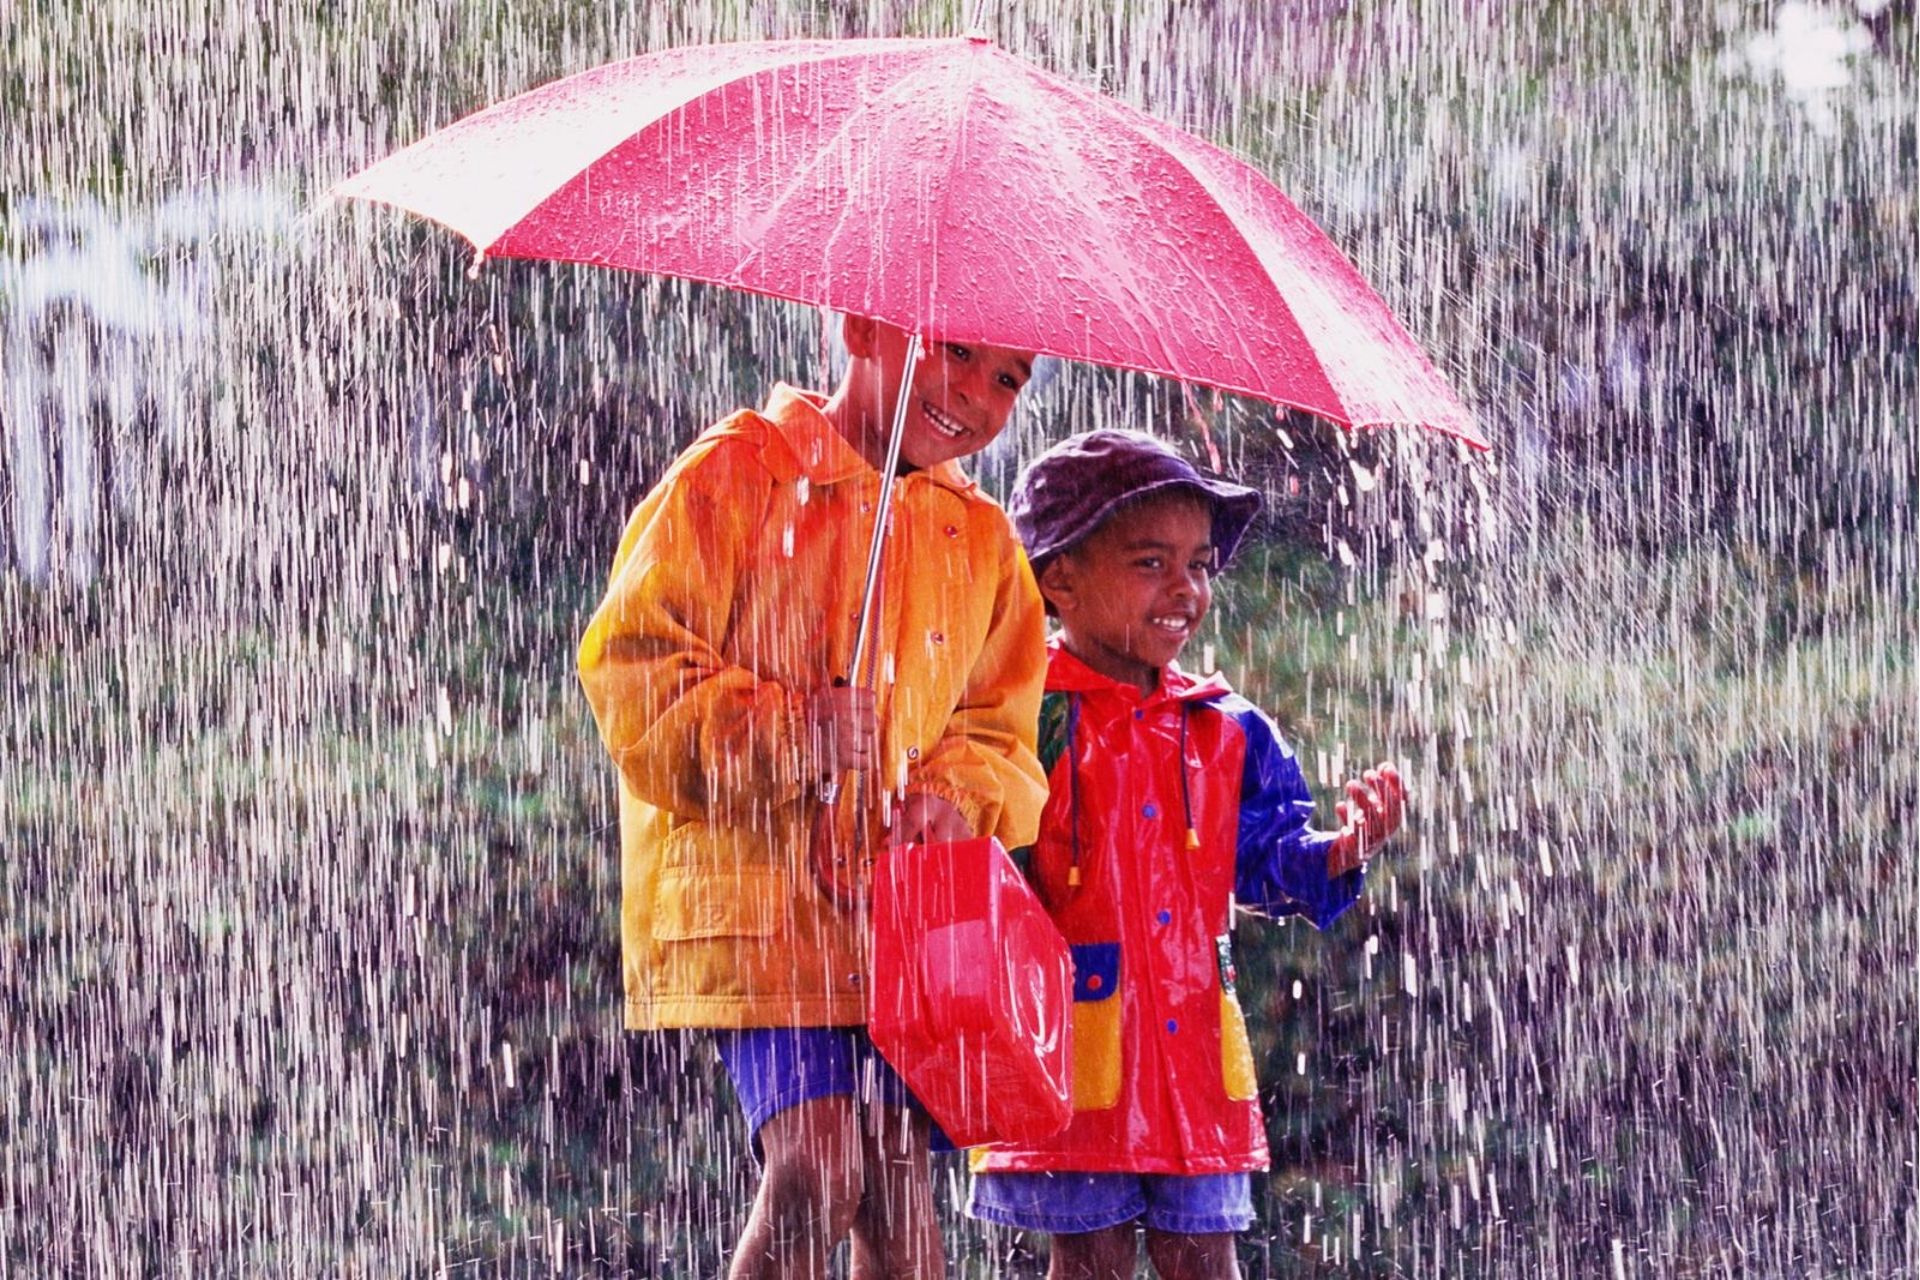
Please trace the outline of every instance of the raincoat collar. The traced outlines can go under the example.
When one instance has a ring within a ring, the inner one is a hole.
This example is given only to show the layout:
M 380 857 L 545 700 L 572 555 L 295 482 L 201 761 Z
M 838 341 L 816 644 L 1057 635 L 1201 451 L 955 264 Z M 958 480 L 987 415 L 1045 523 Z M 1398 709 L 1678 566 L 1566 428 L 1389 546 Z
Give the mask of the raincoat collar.
M 1219 673 L 1196 679 L 1172 664 L 1162 669 L 1160 683 L 1154 691 L 1143 696 L 1133 685 L 1115 680 L 1093 669 L 1067 650 L 1057 635 L 1048 640 L 1049 662 L 1045 688 L 1050 692 L 1084 693 L 1105 692 L 1148 707 L 1161 702 L 1193 702 L 1230 693 L 1231 687 Z
M 777 382 L 760 417 L 770 424 L 809 483 L 822 486 L 874 474 L 874 469 L 833 426 L 822 412 L 828 398 L 820 393 Z M 960 494 L 971 496 L 978 486 L 952 461 L 916 473 Z

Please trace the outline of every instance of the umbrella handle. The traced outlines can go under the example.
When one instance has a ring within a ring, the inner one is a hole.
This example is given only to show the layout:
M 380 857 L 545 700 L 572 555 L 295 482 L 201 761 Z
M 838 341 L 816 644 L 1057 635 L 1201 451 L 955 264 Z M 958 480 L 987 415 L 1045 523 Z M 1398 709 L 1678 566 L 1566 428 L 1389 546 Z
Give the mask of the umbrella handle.
M 842 778 L 837 776 L 828 776 L 821 779 L 817 785 L 816 794 L 821 806 L 830 809 L 836 804 L 842 785 Z M 850 682 L 845 678 L 835 676 L 832 681 L 832 686 L 836 688 L 846 687 Z M 857 772 L 849 770 L 849 774 Z
M 808 834 L 808 858 L 815 883 L 831 902 L 842 909 L 863 906 L 867 900 L 872 869 L 879 851 L 863 809 L 868 797 L 858 775 L 854 775 L 856 793 L 849 799 L 852 812 L 843 814 L 833 801 L 823 800 L 815 806 Z M 841 782 L 837 779 L 833 784 L 837 793 Z

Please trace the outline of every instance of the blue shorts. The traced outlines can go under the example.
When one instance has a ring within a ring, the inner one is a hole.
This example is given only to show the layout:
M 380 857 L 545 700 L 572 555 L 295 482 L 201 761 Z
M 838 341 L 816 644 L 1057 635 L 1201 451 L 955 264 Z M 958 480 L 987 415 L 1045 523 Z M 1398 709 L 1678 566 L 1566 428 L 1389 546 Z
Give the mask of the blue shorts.
M 1105 1229 L 1141 1219 L 1150 1230 L 1181 1234 L 1209 1234 L 1242 1232 L 1254 1222 L 1249 1173 L 1191 1175 L 1063 1172 L 988 1172 L 974 1175 L 968 1214 L 983 1221 L 1052 1234 L 1072 1234 Z
M 924 1107 L 890 1065 L 880 1056 L 864 1026 L 844 1027 L 757 1028 L 716 1031 L 715 1036 L 720 1055 L 744 1112 L 758 1154 L 758 1130 L 774 1115 L 809 1099 L 848 1094 L 861 1103 L 901 1107 L 924 1113 Z M 932 1130 L 932 1150 L 955 1150 L 936 1124 Z

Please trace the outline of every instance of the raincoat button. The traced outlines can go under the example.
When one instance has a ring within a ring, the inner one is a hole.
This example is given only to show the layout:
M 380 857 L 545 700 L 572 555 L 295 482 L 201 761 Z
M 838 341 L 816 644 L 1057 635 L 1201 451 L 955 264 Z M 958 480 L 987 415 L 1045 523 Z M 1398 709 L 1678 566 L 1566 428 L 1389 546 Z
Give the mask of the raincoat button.
M 1178 1027 L 1177 1020 L 1169 1019 L 1166 1024 L 1166 1029 L 1171 1034 L 1177 1032 Z
M 957 526 L 949 525 L 944 528 L 945 537 L 953 538 L 957 537 L 959 532 Z
M 1152 804 L 1148 804 L 1144 806 L 1142 811 L 1144 816 L 1150 819 L 1157 816 L 1157 808 Z
M 1103 978 L 1098 974 L 1090 974 L 1086 980 L 1086 986 L 1089 991 L 1098 991 L 1103 985 Z
M 917 746 L 908 747 L 906 754 L 909 760 L 918 760 L 920 752 Z
M 944 644 L 944 634 L 939 631 L 933 631 L 930 637 L 933 644 L 940 645 Z
M 862 982 L 862 977 L 858 972 L 847 975 L 847 981 L 850 986 L 859 987 Z
M 1144 718 L 1144 709 L 1135 709 L 1133 715 L 1136 720 L 1140 720 Z
M 1171 912 L 1167 909 L 1162 909 L 1156 914 L 1156 918 L 1159 924 L 1166 925 L 1170 923 L 1171 919 Z

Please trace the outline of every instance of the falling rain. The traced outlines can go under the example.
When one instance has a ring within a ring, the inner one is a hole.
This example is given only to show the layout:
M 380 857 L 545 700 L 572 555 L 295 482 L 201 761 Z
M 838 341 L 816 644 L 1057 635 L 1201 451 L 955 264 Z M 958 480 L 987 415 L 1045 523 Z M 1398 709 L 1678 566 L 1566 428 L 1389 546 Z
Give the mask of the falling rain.
M 1413 792 L 1411 819 L 1335 929 L 1247 925 L 1237 944 L 1274 1158 L 1240 1249 L 1246 1276 L 1906 1276 L 1920 1271 L 1917 1116 L 1916 509 L 1916 13 L 1900 0 L 1745 5 L 1047 2 L 989 6 L 986 25 L 1004 49 L 1222 144 L 1273 177 L 1352 259 L 1475 411 L 1489 454 L 1416 431 L 1349 434 L 1297 412 L 1090 365 L 1052 362 L 975 474 L 1003 497 L 1022 461 L 1071 430 L 1131 424 L 1265 490 L 1270 508 L 1187 661 L 1221 670 L 1284 726 L 1324 796 L 1360 762 L 1399 760 Z M 673 280 L 549 263 L 487 262 L 440 227 L 318 197 L 343 176 L 473 110 L 554 78 L 652 49 L 749 38 L 955 34 L 967 18 L 954 3 L 399 5 L 24 4 L 12 9 L 0 85 L 0 638 L 7 656 L 0 730 L 1 1275 L 719 1275 L 757 1176 L 738 1110 L 704 1038 L 622 1033 L 614 783 L 572 665 L 626 512 L 700 428 L 781 380 L 827 386 L 843 356 L 822 313 Z M 1043 1243 L 966 1218 L 964 1164 L 934 1170 L 954 1276 L 1040 1277 Z

